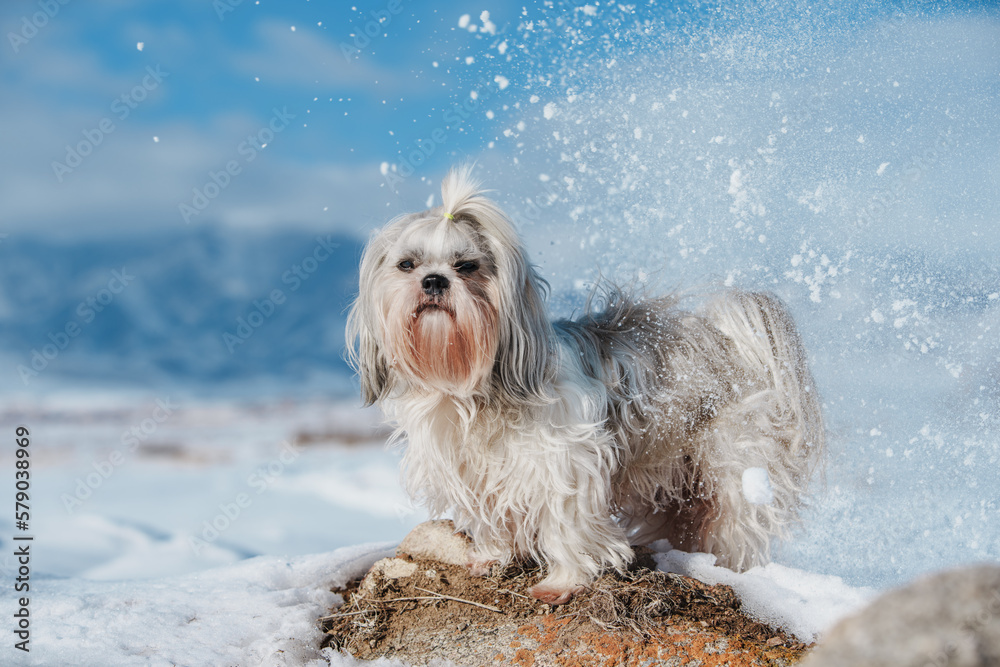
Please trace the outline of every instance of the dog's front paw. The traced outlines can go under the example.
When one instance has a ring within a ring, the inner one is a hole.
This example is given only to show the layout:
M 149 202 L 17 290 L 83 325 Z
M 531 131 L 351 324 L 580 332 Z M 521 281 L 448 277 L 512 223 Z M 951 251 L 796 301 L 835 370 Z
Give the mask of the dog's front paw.
M 585 586 L 567 586 L 563 585 L 547 584 L 543 581 L 529 589 L 530 595 L 542 602 L 552 605 L 559 605 L 568 603 L 574 595 L 581 593 L 585 590 Z
M 498 560 L 477 555 L 473 553 L 469 555 L 467 562 L 465 564 L 466 569 L 472 576 L 479 577 L 486 577 L 491 574 L 493 566 L 499 564 Z
M 589 582 L 591 578 L 573 568 L 557 567 L 551 568 L 547 577 L 528 590 L 529 594 L 540 601 L 552 605 L 558 605 L 565 604 L 571 600 L 573 596 L 584 591 L 586 587 L 582 582 Z

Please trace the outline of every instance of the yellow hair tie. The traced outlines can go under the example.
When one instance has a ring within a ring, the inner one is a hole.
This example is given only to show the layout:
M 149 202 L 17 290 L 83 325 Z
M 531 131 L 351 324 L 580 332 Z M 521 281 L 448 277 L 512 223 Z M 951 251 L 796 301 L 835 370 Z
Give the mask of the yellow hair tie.
M 449 213 L 445 213 L 444 216 L 450 220 L 454 221 L 455 219 L 453 215 Z

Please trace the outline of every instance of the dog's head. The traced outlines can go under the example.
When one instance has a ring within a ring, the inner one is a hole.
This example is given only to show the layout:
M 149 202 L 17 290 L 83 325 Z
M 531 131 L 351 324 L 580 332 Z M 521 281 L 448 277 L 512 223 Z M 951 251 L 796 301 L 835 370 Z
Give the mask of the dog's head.
M 459 397 L 483 396 L 518 401 L 543 399 L 552 329 L 545 317 L 543 300 L 546 284 L 528 263 L 526 253 L 509 219 L 494 202 L 483 196 L 468 167 L 451 171 L 442 184 L 443 206 L 396 218 L 372 237 L 362 256 L 358 294 L 348 319 L 348 359 L 360 375 L 363 397 L 367 404 L 408 392 L 440 392 Z

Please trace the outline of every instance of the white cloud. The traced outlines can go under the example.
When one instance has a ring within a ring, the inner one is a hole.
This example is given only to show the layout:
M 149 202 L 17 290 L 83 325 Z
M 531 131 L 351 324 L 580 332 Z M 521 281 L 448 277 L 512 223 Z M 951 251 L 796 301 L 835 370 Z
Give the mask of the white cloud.
M 235 71 L 260 78 L 262 82 L 274 84 L 312 85 L 317 84 L 339 88 L 372 85 L 375 81 L 392 85 L 395 90 L 401 86 L 408 87 L 407 80 L 402 78 L 391 68 L 383 68 L 375 64 L 374 47 L 378 38 L 360 50 L 356 58 L 350 59 L 344 55 L 337 40 L 318 30 L 305 28 L 293 32 L 288 29 L 287 21 L 267 20 L 257 24 L 256 31 L 259 43 L 246 50 L 232 50 L 229 55 L 230 64 Z M 355 48 L 352 41 L 345 41 L 351 48 Z M 344 39 L 349 40 L 345 33 Z
M 83 141 L 82 129 L 92 127 L 97 119 L 78 111 L 56 111 L 45 106 L 6 108 L 5 119 L 20 131 L 5 146 L 5 159 L 0 165 L 0 200 L 4 201 L 3 232 L 14 234 L 22 232 L 82 235 L 168 226 L 185 226 L 178 204 L 191 201 L 193 187 L 203 187 L 212 173 L 223 171 L 227 162 L 236 161 L 242 170 L 191 224 L 221 223 L 238 226 L 297 225 L 355 231 L 359 219 L 368 220 L 380 213 L 386 197 L 376 160 L 363 166 L 328 163 L 301 163 L 296 152 L 286 148 L 295 132 L 309 132 L 294 122 L 249 164 L 237 148 L 246 135 L 266 125 L 268 119 L 238 114 L 220 115 L 200 128 L 181 122 L 151 126 L 132 118 L 119 123 L 81 164 L 58 183 L 50 162 L 64 160 L 66 140 Z M 80 128 L 66 136 L 64 127 Z M 149 140 L 154 133 L 161 141 Z
M 358 225 L 380 224 L 389 192 L 377 168 L 382 156 L 361 156 L 362 165 L 320 160 L 301 151 L 303 134 L 314 133 L 317 142 L 330 140 L 327 129 L 308 127 L 303 107 L 289 108 L 297 116 L 251 164 L 237 149 L 245 137 L 268 124 L 270 107 L 245 111 L 246 104 L 236 98 L 229 107 L 170 108 L 178 99 L 175 87 L 190 84 L 192 58 L 205 58 L 203 40 L 178 27 L 136 24 L 125 27 L 125 34 L 142 36 L 147 46 L 143 54 L 131 47 L 136 65 L 109 67 L 97 54 L 74 47 L 67 25 L 53 25 L 21 58 L 2 61 L 0 75 L 14 94 L 0 97 L 0 112 L 9 131 L 4 135 L 4 159 L 0 164 L 0 199 L 5 203 L 0 232 L 83 235 L 185 224 L 177 206 L 192 199 L 192 188 L 202 186 L 231 159 L 239 162 L 241 172 L 192 224 L 220 223 L 237 226 L 299 225 L 355 231 Z M 251 51 L 220 50 L 213 68 L 229 65 L 271 83 L 310 87 L 317 79 L 335 95 L 354 84 L 369 86 L 375 78 L 384 83 L 390 75 L 371 66 L 365 56 L 350 64 L 334 44 L 302 27 L 293 34 L 284 21 L 259 24 L 260 44 Z M 110 107 L 113 100 L 142 82 L 149 53 L 161 51 L 170 56 L 164 70 L 172 75 L 126 118 L 120 120 Z M 58 180 L 51 163 L 65 161 L 67 144 L 77 146 L 104 118 L 115 125 L 72 172 Z M 51 98 L 58 93 L 62 99 L 58 105 Z

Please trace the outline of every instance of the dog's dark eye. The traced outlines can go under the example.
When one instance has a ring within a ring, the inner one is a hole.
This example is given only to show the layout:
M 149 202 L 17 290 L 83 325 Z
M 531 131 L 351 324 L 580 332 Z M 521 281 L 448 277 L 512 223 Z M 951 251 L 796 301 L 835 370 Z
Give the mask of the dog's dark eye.
M 397 268 L 402 271 L 411 271 L 415 266 L 413 261 L 409 260 L 403 260 L 397 264 Z
M 476 271 L 479 267 L 478 262 L 472 261 L 467 261 L 455 265 L 457 272 L 464 274 L 470 274 Z

